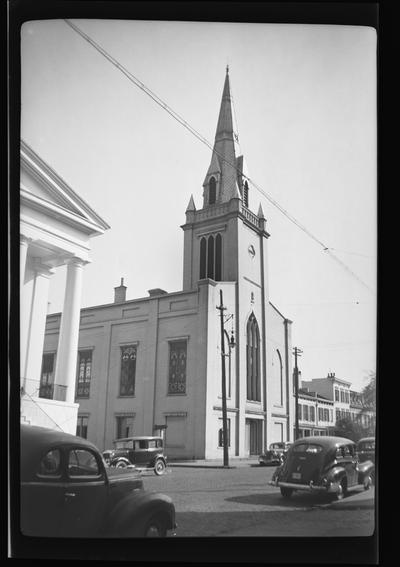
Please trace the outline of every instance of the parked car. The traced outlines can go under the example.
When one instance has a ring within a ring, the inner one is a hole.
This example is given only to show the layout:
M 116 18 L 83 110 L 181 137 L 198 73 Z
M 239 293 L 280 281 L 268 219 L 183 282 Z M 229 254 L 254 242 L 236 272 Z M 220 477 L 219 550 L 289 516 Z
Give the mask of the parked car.
M 282 464 L 291 443 L 287 442 L 276 442 L 269 445 L 269 450 L 264 451 L 259 457 L 259 463 L 261 466 L 266 465 L 278 465 Z
M 360 439 L 357 443 L 357 449 L 358 457 L 360 462 L 371 461 L 375 464 L 375 437 L 366 437 Z M 372 481 L 375 485 L 375 467 L 371 474 Z
M 162 536 L 175 531 L 175 508 L 171 498 L 166 495 L 144 491 L 141 475 L 134 470 L 106 468 L 100 452 L 93 444 L 82 438 L 59 431 L 28 425 L 21 425 L 21 503 L 20 508 L 22 534 L 29 536 L 52 537 L 116 537 L 120 538 Z
M 108 466 L 119 468 L 134 467 L 139 471 L 147 469 L 153 469 L 156 475 L 161 475 L 165 472 L 167 465 L 167 458 L 164 454 L 163 443 L 162 437 L 150 436 L 137 436 L 119 439 L 114 442 L 114 449 L 104 451 L 103 454 L 104 459 Z
M 338 499 L 342 499 L 349 490 L 363 488 L 368 491 L 372 482 L 371 475 L 374 470 L 374 463 L 370 460 L 360 463 L 356 451 L 356 444 L 351 440 L 339 437 L 327 436 L 313 436 L 297 440 L 288 450 L 284 463 L 276 469 L 270 482 L 274 486 L 279 487 L 283 497 L 289 498 L 296 490 L 323 493 L 333 495 Z
M 370 460 L 375 463 L 375 437 L 366 437 L 360 439 L 357 443 L 357 451 L 360 463 L 368 460 Z

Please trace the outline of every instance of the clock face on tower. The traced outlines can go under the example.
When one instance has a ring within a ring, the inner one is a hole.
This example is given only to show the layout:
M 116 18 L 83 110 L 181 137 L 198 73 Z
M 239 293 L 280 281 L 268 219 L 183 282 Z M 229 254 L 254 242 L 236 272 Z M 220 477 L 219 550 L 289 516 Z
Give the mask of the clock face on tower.
M 255 255 L 255 249 L 253 245 L 249 245 L 248 250 L 249 254 L 253 259 Z

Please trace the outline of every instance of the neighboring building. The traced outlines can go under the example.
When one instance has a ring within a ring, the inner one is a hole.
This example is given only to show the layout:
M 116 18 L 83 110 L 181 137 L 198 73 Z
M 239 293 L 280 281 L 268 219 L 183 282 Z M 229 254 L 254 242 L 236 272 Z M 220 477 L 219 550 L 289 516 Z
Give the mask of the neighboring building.
M 335 423 L 335 419 L 334 402 L 323 397 L 315 392 L 308 391 L 307 389 L 299 389 L 299 398 L 298 402 L 299 410 L 299 437 L 305 437 L 315 435 L 328 435 L 332 434 Z
M 350 417 L 350 391 L 351 383 L 336 377 L 334 373 L 328 373 L 327 378 L 317 378 L 310 381 L 301 381 L 302 388 L 308 388 L 314 391 L 328 399 L 335 402 L 335 422 L 341 418 Z
M 83 266 L 89 262 L 90 238 L 105 232 L 110 227 L 22 140 L 21 140 L 20 205 L 20 372 L 21 398 L 21 420 L 32 424 L 61 429 L 68 432 L 75 432 L 78 406 L 75 402 L 76 351 L 78 340 L 81 289 Z M 57 345 L 57 362 L 48 354 L 42 358 L 50 281 L 55 269 L 67 264 L 67 277 L 59 341 Z
M 376 413 L 373 408 L 366 407 L 363 397 L 362 393 L 351 390 L 350 393 L 350 416 L 353 421 L 357 421 L 362 427 L 366 428 L 370 428 L 374 429 L 376 421 Z
M 76 400 L 79 404 L 78 433 L 93 441 L 101 450 L 110 447 L 116 438 L 132 435 L 160 433 L 165 434 L 166 452 L 170 458 L 222 458 L 221 331 L 219 304 L 223 292 L 225 356 L 227 383 L 227 405 L 229 452 L 230 456 L 258 455 L 269 442 L 292 439 L 293 413 L 291 350 L 291 323 L 269 301 L 266 219 L 260 204 L 257 214 L 250 209 L 251 197 L 246 176 L 243 156 L 237 156 L 233 129 L 229 77 L 227 69 L 211 162 L 203 182 L 203 206 L 197 210 L 191 195 L 184 225 L 183 290 L 172 293 L 159 289 L 149 290 L 149 297 L 126 300 L 126 287 L 123 282 L 115 290 L 114 303 L 81 309 L 77 370 Z M 60 316 L 56 314 L 47 317 L 44 356 L 57 352 Z
M 341 419 L 350 419 L 358 422 L 364 427 L 374 427 L 375 423 L 375 411 L 370 408 L 366 408 L 363 399 L 362 393 L 351 390 L 351 383 L 347 381 L 337 378 L 334 373 L 328 373 L 327 377 L 314 379 L 309 381 L 301 380 L 302 387 L 299 391 L 299 405 L 302 405 L 302 399 L 305 394 L 310 398 L 310 393 L 320 398 L 324 398 L 328 402 L 333 404 L 334 413 L 333 418 L 327 426 L 327 430 L 335 426 L 336 422 Z M 300 419 L 301 411 L 299 411 L 299 429 L 304 431 L 313 430 L 307 424 L 301 423 Z

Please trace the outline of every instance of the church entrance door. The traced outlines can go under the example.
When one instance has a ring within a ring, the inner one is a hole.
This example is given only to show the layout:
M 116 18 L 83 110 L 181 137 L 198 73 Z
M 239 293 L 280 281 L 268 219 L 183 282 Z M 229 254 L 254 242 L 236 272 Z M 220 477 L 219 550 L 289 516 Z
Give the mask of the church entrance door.
M 246 436 L 245 451 L 247 456 L 257 455 L 261 454 L 262 450 L 262 420 L 256 419 L 246 419 Z

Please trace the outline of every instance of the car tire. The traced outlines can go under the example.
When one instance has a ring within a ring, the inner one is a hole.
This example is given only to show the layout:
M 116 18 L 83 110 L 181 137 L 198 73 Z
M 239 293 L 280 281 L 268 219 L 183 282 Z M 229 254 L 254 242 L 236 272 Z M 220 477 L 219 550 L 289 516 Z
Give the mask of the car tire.
M 163 475 L 165 471 L 166 467 L 165 463 L 162 459 L 158 459 L 155 464 L 154 469 L 155 474 L 158 476 Z
M 346 478 L 343 478 L 339 485 L 339 489 L 337 493 L 336 494 L 336 500 L 341 500 L 346 496 L 347 492 L 347 482 Z
M 372 484 L 372 481 L 371 476 L 369 476 L 365 478 L 363 485 L 365 491 L 369 490 Z
M 127 468 L 128 465 L 127 464 L 125 461 L 118 461 L 115 466 L 117 468 Z
M 152 517 L 147 523 L 144 530 L 144 537 L 165 537 L 167 533 L 167 530 L 165 522 L 162 518 L 156 517 Z
M 287 498 L 287 499 L 291 497 L 294 489 L 285 487 L 280 487 L 280 490 L 282 497 Z

